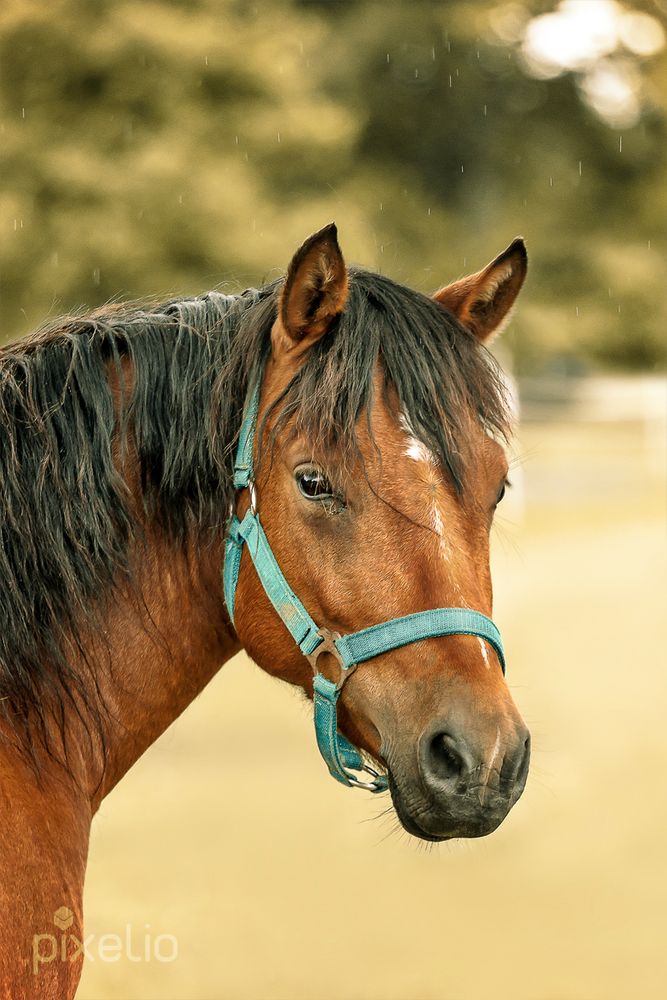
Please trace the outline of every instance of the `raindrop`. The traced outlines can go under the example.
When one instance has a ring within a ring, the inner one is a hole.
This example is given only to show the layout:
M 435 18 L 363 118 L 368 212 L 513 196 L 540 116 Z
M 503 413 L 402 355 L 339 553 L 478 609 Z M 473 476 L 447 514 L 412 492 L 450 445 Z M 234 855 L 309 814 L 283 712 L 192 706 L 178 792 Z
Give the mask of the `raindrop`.
M 435 47 L 432 47 L 431 52 L 431 57 L 433 62 L 437 61 L 436 60 L 436 56 Z
M 463 175 L 464 171 L 464 166 L 465 165 L 461 164 L 461 172 Z
M 550 176 L 549 179 L 549 186 L 553 188 L 553 176 Z
M 618 309 L 618 313 L 620 316 L 621 312 L 621 304 L 619 302 L 617 309 Z
M 183 204 L 183 195 L 181 194 L 179 194 L 178 199 L 178 204 L 181 205 Z
M 22 107 L 21 111 L 21 115 L 22 119 L 25 119 L 26 115 L 25 114 L 25 107 Z
M 430 207 L 427 210 L 427 215 L 430 216 L 432 211 Z
M 277 133 L 277 139 L 278 143 L 281 143 L 281 134 L 279 130 Z
M 207 68 L 209 64 L 209 60 L 208 56 L 205 56 L 204 63 L 205 61 L 205 66 L 207 66 Z
M 414 73 L 415 79 L 418 79 L 419 77 L 419 72 L 418 68 L 415 68 Z
M 386 61 L 388 65 L 390 62 L 390 54 L 388 53 L 386 53 Z
M 647 242 L 647 246 L 650 251 L 651 248 L 651 242 L 650 238 Z
M 95 268 L 92 272 L 92 278 L 94 286 L 100 286 L 100 268 Z
M 487 113 L 488 109 L 486 104 L 484 104 L 483 107 L 483 113 L 484 117 L 487 117 Z
M 380 212 L 383 212 L 383 202 L 380 202 L 379 204 L 379 208 Z
M 59 264 L 59 255 L 57 251 L 56 251 L 52 253 L 51 258 L 51 262 L 54 267 L 57 267 Z
M 235 135 L 235 144 L 238 145 L 239 143 L 239 136 L 237 135 Z
M 582 175 L 582 162 L 580 159 L 578 162 L 578 171 L 580 178 Z
M 623 148 L 623 137 L 621 134 L 619 137 L 619 153 L 622 152 Z
M 577 306 L 575 306 L 575 313 L 576 317 L 579 317 L 579 307 Z
M 449 82 L 449 87 L 451 90 L 452 86 L 452 76 L 450 73 L 448 78 Z
M 14 231 L 16 232 L 18 227 L 17 223 L 17 219 L 14 219 Z

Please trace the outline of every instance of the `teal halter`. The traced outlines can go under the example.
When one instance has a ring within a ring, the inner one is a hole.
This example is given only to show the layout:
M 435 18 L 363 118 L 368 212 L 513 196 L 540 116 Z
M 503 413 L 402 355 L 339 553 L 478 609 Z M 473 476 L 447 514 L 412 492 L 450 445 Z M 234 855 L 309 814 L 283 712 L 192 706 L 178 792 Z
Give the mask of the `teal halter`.
M 234 623 L 236 591 L 243 547 L 245 543 L 259 579 L 275 610 L 313 669 L 315 733 L 319 749 L 333 777 L 345 785 L 365 788 L 372 792 L 387 790 L 388 780 L 364 761 L 360 751 L 337 730 L 337 704 L 343 685 L 360 663 L 392 650 L 427 638 L 458 634 L 472 635 L 488 642 L 497 654 L 503 673 L 505 669 L 504 653 L 500 634 L 494 623 L 482 613 L 463 608 L 440 608 L 416 613 L 390 620 L 356 632 L 341 636 L 324 627 L 318 627 L 290 587 L 275 558 L 257 513 L 253 463 L 253 456 L 260 392 L 259 383 L 247 399 L 238 445 L 234 474 L 234 487 L 249 490 L 250 506 L 242 520 L 232 513 L 227 535 L 223 578 L 225 599 L 230 616 Z M 331 681 L 318 671 L 318 659 L 322 653 L 329 653 L 337 660 L 339 668 L 338 681 Z M 370 782 L 358 779 L 350 770 L 371 774 Z

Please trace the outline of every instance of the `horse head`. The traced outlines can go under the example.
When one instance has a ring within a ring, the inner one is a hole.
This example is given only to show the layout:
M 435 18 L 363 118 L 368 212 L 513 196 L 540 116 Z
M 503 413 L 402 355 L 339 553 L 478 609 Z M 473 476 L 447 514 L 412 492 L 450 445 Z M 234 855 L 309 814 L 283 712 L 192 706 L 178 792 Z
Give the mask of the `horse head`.
M 437 609 L 461 609 L 488 621 L 493 606 L 488 540 L 495 509 L 505 490 L 508 467 L 501 441 L 509 429 L 502 378 L 485 345 L 508 316 L 526 274 L 526 251 L 519 239 L 481 271 L 444 287 L 430 298 L 375 275 L 345 266 L 333 224 L 311 237 L 295 254 L 276 299 L 270 341 L 258 395 L 252 459 L 255 471 L 251 490 L 238 494 L 237 516 L 258 509 L 269 548 L 288 587 L 327 636 L 348 636 L 384 622 Z M 530 738 L 505 682 L 498 644 L 463 628 L 453 634 L 430 634 L 379 652 L 357 667 L 339 694 L 337 726 L 345 738 L 385 770 L 395 809 L 406 831 L 429 841 L 486 835 L 498 826 L 522 792 L 528 771 Z M 241 643 L 264 669 L 313 695 L 313 666 L 289 633 L 289 609 L 270 599 L 247 552 L 239 557 L 234 624 Z M 333 683 L 340 668 L 332 645 L 321 647 L 316 670 Z

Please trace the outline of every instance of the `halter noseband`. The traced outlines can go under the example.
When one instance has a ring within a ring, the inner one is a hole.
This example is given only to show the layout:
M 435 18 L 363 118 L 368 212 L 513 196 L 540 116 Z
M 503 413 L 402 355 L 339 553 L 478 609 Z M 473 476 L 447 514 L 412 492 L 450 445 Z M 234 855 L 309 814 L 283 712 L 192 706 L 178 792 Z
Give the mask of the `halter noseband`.
M 226 541 L 223 579 L 225 600 L 232 622 L 234 621 L 235 597 L 243 547 L 245 543 L 259 579 L 272 605 L 313 669 L 315 731 L 318 746 L 332 776 L 344 785 L 361 787 L 375 793 L 387 790 L 388 780 L 365 762 L 360 751 L 337 730 L 337 704 L 343 685 L 360 663 L 397 648 L 428 638 L 459 634 L 475 636 L 489 643 L 497 655 L 504 674 L 506 668 L 500 634 L 494 623 L 482 613 L 464 608 L 437 608 L 397 618 L 342 636 L 324 627 L 318 627 L 290 587 L 276 560 L 259 518 L 254 480 L 253 457 L 261 384 L 259 379 L 246 402 L 234 468 L 234 487 L 249 490 L 250 505 L 242 521 L 232 512 Z M 339 670 L 338 681 L 329 681 L 318 669 L 318 659 L 322 653 L 329 653 L 337 660 Z M 350 770 L 365 772 L 372 777 L 369 782 L 358 779 Z

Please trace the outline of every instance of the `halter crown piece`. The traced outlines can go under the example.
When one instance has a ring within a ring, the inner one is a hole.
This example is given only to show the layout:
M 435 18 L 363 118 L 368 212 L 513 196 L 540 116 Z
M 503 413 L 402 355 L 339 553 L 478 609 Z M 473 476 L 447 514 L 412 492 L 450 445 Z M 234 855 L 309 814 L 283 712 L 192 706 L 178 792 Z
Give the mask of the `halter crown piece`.
M 227 534 L 223 577 L 225 601 L 232 621 L 235 613 L 235 596 L 244 544 L 247 549 L 258 577 L 275 610 L 313 669 L 314 677 L 314 716 L 317 744 L 332 776 L 344 785 L 361 787 L 375 793 L 385 791 L 388 786 L 387 777 L 373 769 L 364 759 L 360 751 L 337 730 L 337 704 L 343 685 L 360 663 L 397 648 L 428 638 L 459 634 L 475 636 L 489 643 L 497 655 L 504 674 L 506 668 L 500 634 L 493 621 L 482 613 L 464 608 L 438 608 L 395 618 L 359 631 L 341 636 L 324 627 L 318 627 L 289 585 L 276 560 L 259 518 L 254 480 L 253 455 L 261 386 L 261 378 L 247 397 L 235 461 L 234 485 L 238 490 L 249 489 L 250 505 L 242 521 L 232 512 Z M 318 659 L 322 653 L 332 654 L 338 664 L 338 681 L 329 681 L 318 669 Z M 351 771 L 368 773 L 371 781 L 363 781 Z

